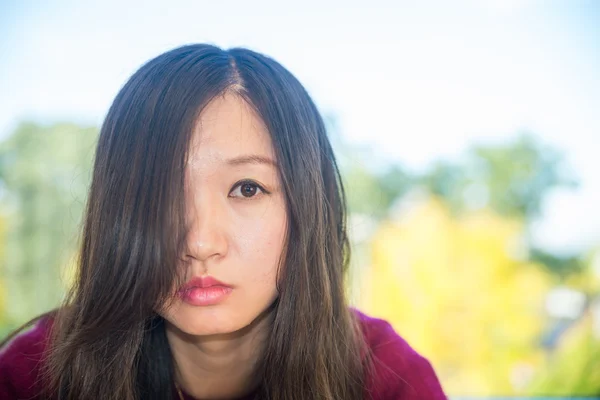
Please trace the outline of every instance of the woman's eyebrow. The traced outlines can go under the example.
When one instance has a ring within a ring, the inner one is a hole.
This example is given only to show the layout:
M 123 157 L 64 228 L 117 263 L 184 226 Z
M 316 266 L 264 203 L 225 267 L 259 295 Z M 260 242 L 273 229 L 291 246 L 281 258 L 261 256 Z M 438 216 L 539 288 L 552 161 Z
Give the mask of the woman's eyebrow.
M 272 158 L 258 155 L 241 155 L 227 160 L 226 163 L 232 166 L 237 166 L 245 164 L 261 164 L 270 165 L 277 168 L 277 164 Z

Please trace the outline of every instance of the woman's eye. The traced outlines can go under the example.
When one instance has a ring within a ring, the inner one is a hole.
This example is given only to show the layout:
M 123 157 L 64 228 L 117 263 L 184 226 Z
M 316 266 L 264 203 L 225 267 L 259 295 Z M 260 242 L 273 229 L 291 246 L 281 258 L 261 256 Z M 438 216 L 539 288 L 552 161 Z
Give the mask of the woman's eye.
M 264 191 L 258 184 L 251 182 L 240 182 L 234 187 L 230 193 L 229 197 L 238 197 L 251 198 L 256 196 L 257 194 L 264 193 Z

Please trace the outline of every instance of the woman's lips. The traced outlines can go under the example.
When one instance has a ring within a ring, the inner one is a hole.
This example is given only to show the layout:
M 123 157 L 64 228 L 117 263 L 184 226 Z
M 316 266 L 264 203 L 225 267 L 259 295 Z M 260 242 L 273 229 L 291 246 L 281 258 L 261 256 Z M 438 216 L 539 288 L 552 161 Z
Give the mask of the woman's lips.
M 194 277 L 183 285 L 178 292 L 179 297 L 186 303 L 193 306 L 206 306 L 215 305 L 221 302 L 230 294 L 233 289 L 230 285 L 225 284 L 210 276 L 206 276 L 204 277 Z

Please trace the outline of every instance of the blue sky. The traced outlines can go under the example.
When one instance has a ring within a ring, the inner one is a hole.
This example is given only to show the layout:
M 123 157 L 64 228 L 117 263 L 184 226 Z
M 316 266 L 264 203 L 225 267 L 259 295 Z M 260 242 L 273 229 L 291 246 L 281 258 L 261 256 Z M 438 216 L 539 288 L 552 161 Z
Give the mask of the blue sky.
M 124 81 L 145 61 L 170 48 L 192 42 L 209 42 L 224 46 L 246 46 L 270 55 L 288 67 L 307 87 L 323 111 L 338 116 L 343 135 L 352 143 L 370 145 L 383 160 L 400 163 L 419 170 L 438 158 L 456 158 L 472 143 L 502 143 L 524 129 L 536 133 L 545 142 L 563 150 L 582 185 L 578 190 L 553 192 L 545 206 L 544 216 L 533 232 L 537 242 L 560 252 L 578 251 L 600 243 L 600 179 L 595 175 L 600 167 L 600 0 L 543 0 L 369 1 L 198 1 L 6 1 L 0 2 L 0 138 L 9 133 L 21 119 L 32 118 L 42 121 L 70 120 L 99 126 L 112 100 Z

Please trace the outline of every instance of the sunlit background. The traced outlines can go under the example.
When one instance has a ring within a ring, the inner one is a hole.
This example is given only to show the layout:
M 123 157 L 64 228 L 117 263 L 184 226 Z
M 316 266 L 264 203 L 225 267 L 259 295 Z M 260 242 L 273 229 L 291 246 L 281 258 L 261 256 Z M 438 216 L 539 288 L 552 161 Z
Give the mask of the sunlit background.
M 96 1 L 1 1 L 0 5 L 0 337 L 34 316 L 58 305 L 71 276 L 79 226 L 98 129 L 112 100 L 125 81 L 143 62 L 173 47 L 194 42 L 210 42 L 224 47 L 246 46 L 276 58 L 304 83 L 327 119 L 349 193 L 350 221 L 354 251 L 349 291 L 354 304 L 370 314 L 388 319 L 402 336 L 432 362 L 447 392 L 454 397 L 600 395 L 600 211 L 600 11 L 600 0 L 367 1 Z

